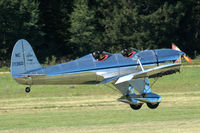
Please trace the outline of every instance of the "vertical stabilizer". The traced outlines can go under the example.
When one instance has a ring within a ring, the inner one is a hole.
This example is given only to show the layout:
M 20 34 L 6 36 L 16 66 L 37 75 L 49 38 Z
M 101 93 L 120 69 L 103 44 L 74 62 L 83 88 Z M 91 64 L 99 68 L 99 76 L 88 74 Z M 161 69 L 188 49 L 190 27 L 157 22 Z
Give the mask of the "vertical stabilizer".
M 39 63 L 32 48 L 29 43 L 25 40 L 23 39 L 21 39 L 17 41 L 13 49 L 11 59 L 11 68 L 10 68 L 12 76 L 14 77 L 20 74 L 26 73 L 26 72 L 42 68 L 42 67 Z

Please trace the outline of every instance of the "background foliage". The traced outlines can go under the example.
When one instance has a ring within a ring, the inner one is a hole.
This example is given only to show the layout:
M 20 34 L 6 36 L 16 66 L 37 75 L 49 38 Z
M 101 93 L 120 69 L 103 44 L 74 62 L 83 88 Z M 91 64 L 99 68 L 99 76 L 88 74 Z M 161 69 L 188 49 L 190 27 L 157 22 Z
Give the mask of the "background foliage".
M 17 40 L 23 38 L 29 41 L 41 63 L 44 63 L 47 57 L 53 57 L 62 60 L 72 60 L 91 52 L 98 50 L 104 50 L 110 52 L 120 52 L 122 49 L 132 47 L 139 49 L 170 48 L 172 41 L 176 44 L 184 51 L 193 57 L 197 56 L 200 52 L 200 0 L 167 0 L 163 1 L 147 0 L 143 1 L 135 0 L 73 0 L 69 1 L 61 0 L 0 0 L 0 67 L 5 66 L 9 66 L 10 58 L 13 46 Z

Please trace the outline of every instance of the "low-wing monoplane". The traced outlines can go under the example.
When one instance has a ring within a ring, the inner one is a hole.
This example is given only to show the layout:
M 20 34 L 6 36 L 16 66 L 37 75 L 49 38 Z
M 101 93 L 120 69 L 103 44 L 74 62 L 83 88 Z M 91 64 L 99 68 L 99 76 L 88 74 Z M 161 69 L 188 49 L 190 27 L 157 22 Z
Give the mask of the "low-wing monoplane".
M 191 63 L 191 59 L 183 52 L 174 45 L 173 44 L 173 49 L 160 49 L 139 51 L 135 49 L 127 50 L 126 48 L 122 53 L 114 54 L 103 52 L 104 53 L 96 52 L 92 53 L 70 62 L 65 63 L 52 66 L 46 67 L 41 66 L 37 59 L 33 50 L 29 43 L 26 40 L 22 39 L 17 41 L 13 49 L 11 60 L 11 74 L 16 81 L 21 84 L 28 85 L 25 89 L 26 92 L 30 92 L 30 87 L 33 85 L 50 85 L 83 84 L 104 84 L 110 82 L 121 92 L 122 96 L 117 100 L 119 101 L 130 104 L 130 107 L 135 110 L 140 109 L 145 102 L 149 108 L 153 109 L 157 108 L 160 102 L 161 102 L 161 98 L 158 94 L 152 93 L 149 81 L 149 78 L 156 78 L 161 77 L 167 75 L 173 74 L 180 71 L 181 61 L 181 57 L 185 57 Z

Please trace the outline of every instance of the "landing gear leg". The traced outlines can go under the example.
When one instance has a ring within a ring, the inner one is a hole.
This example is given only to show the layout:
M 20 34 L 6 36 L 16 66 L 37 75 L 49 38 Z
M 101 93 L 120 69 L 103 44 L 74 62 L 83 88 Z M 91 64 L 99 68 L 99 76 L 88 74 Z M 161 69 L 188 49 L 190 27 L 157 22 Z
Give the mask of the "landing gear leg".
M 26 87 L 25 90 L 26 93 L 28 93 L 32 90 L 30 88 L 32 87 Z

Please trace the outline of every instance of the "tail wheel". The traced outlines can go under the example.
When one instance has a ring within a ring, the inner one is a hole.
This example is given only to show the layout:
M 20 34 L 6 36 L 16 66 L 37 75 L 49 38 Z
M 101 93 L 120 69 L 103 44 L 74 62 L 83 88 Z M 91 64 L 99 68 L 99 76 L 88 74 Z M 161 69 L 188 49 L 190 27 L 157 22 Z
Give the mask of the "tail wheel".
M 139 110 L 142 106 L 142 104 L 130 104 L 130 107 L 134 110 Z
M 30 87 L 26 87 L 25 90 L 26 93 L 29 93 L 30 91 Z
M 159 105 L 159 103 L 146 103 L 149 108 L 152 109 L 156 109 Z

